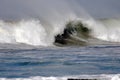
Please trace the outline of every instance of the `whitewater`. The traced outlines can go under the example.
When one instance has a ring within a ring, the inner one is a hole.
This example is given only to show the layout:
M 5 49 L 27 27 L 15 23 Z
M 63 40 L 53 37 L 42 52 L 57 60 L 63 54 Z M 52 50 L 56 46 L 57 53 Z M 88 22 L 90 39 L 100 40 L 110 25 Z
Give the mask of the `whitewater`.
M 82 24 L 83 26 L 84 27 L 90 30 L 89 35 L 92 38 L 97 39 L 102 41 L 115 42 L 120 42 L 119 37 L 120 39 L 119 32 L 120 34 L 119 23 L 120 19 L 112 18 L 114 19 L 97 19 L 97 20 L 93 18 L 83 9 L 82 9 L 80 5 L 75 2 L 77 1 L 69 1 L 63 0 L 58 2 L 53 0 L 46 3 L 46 1 L 41 1 L 43 0 L 38 1 L 36 0 L 33 4 L 32 1 L 27 2 L 19 1 L 17 2 L 14 0 L 10 1 L 8 1 L 9 3 L 9 5 L 7 5 L 7 4 L 4 0 L 3 2 L 5 8 L 5 6 L 9 6 L 6 8 L 12 11 L 8 12 L 5 11 L 7 10 L 2 10 L 1 14 L 5 13 L 4 16 L 1 16 L 0 23 L 0 43 L 10 43 L 12 44 L 21 43 L 36 46 L 53 46 L 56 40 L 56 36 L 62 34 L 64 34 L 64 30 L 68 27 L 66 26 L 69 22 L 74 21 L 74 23 L 74 25 L 78 24 L 76 23 L 75 22 L 78 22 Z M 88 40 L 91 38 L 88 39 L 84 39 L 79 36 L 83 33 L 79 34 L 81 32 L 77 30 L 78 31 L 71 35 L 75 37 L 74 38 L 80 39 L 83 41 L 87 41 L 85 42 L 90 43 L 92 42 Z M 35 7 L 39 5 L 39 9 Z M 20 5 L 23 10 L 21 12 Z M 7 17 L 8 15 L 12 17 L 11 18 Z M 10 4 L 14 6 L 9 7 Z M 16 2 L 15 4 L 12 2 Z M 72 27 L 74 28 L 74 26 L 71 26 Z M 16 5 L 17 3 L 17 7 Z M 29 15 L 28 13 L 29 11 Z M 23 14 L 24 12 L 24 16 Z M 34 35 L 34 39 L 33 37 Z
M 41 1 L 35 0 L 34 2 L 30 1 L 16 1 L 14 0 L 10 1 L 2 1 L 4 5 L 1 4 L 1 7 L 7 7 L 5 10 L 1 8 L 0 23 L 0 43 L 5 43 L 16 44 L 20 43 L 36 46 L 53 46 L 56 40 L 56 36 L 59 35 L 64 34 L 64 30 L 69 26 L 65 26 L 70 22 L 74 22 L 74 24 L 70 27 L 74 27 L 77 23 L 75 22 L 79 22 L 80 23 L 86 28 L 90 31 L 88 35 L 92 37 L 88 39 L 84 39 L 80 36 L 77 35 L 84 35 L 77 30 L 72 36 L 74 36 L 74 38 L 81 39 L 77 41 L 79 41 L 88 42 L 86 43 L 96 42 L 89 40 L 92 38 L 97 39 L 104 42 L 104 41 L 111 42 L 120 42 L 120 37 L 119 32 L 120 34 L 120 27 L 119 29 L 120 22 L 119 24 L 120 19 L 119 18 L 99 19 L 95 19 L 92 17 L 75 1 L 70 0 L 70 1 L 63 0 L 59 1 L 53 0 L 48 2 L 40 0 Z M 7 17 L 10 16 L 12 17 Z M 9 6 L 8 4 L 9 2 Z
M 22 0 L 18 1 L 14 0 L 9 1 L 5 0 L 0 2 L 0 80 L 58 80 L 77 79 L 81 79 L 86 80 L 84 79 L 97 80 L 120 80 L 120 23 L 120 17 L 114 18 L 116 17 L 104 18 L 94 18 L 77 3 L 77 1 L 69 0 L 70 1 L 64 0 L 49 0 L 51 1 L 43 0 L 37 0 L 31 1 L 33 0 L 27 1 Z
M 30 19 L 32 20 L 23 20 L 16 22 L 6 22 L 2 20 L 0 22 L 0 43 L 9 43 L 13 44 L 22 43 L 35 46 L 53 46 L 55 42 L 55 36 L 60 35 L 58 34 L 63 34 L 66 27 L 67 22 L 72 21 L 74 21 L 82 23 L 84 27 L 85 27 L 91 30 L 91 32 L 89 34 L 91 37 L 102 41 L 115 42 L 120 42 L 120 37 L 119 32 L 120 34 L 119 22 L 120 20 L 118 19 L 112 19 L 98 20 L 94 21 L 93 19 L 91 20 L 82 20 L 79 18 L 71 19 L 67 18 L 69 19 L 62 22 L 62 23 L 58 25 L 56 23 L 54 27 L 51 27 L 54 29 L 50 29 L 47 27 L 43 26 L 41 22 L 38 20 Z M 89 41 L 87 38 L 86 40 L 89 42 Z M 76 34 L 78 33 L 77 31 Z M 74 26 L 73 27 L 74 29 Z

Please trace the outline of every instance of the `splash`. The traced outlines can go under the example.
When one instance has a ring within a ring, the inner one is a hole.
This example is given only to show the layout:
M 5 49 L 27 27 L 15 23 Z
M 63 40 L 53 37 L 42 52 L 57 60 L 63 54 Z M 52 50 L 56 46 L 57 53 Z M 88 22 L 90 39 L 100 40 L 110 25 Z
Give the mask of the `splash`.
M 30 45 L 39 46 L 53 46 L 55 42 L 60 41 L 61 38 L 58 37 L 56 38 L 57 35 L 64 35 L 66 28 L 69 33 L 69 29 L 68 29 L 66 24 L 67 24 L 72 21 L 75 23 L 71 26 L 71 27 L 77 31 L 73 31 L 72 34 L 68 34 L 70 39 L 69 38 L 69 42 L 70 44 L 72 40 L 72 45 L 74 42 L 76 46 L 78 44 L 82 45 L 90 43 L 92 39 L 92 42 L 95 42 L 95 39 L 98 40 L 116 42 L 120 42 L 120 34 L 119 36 L 120 31 L 119 24 L 119 20 L 100 20 L 102 21 L 95 20 L 83 9 L 79 5 L 76 1 L 69 0 L 49 0 L 51 1 L 45 0 L 33 0 L 35 1 L 29 0 L 31 1 L 25 0 L 27 1 L 21 0 L 19 1 L 13 0 L 9 1 L 2 1 L 1 5 L 0 6 L 4 7 L 5 9 L 0 8 L 0 33 L 0 43 L 4 43 L 17 44 L 21 43 Z M 78 28 L 72 27 L 75 25 L 79 23 L 84 27 L 78 26 L 82 28 Z M 84 33 L 83 29 L 90 30 L 90 32 L 85 32 Z M 65 39 L 64 36 L 63 39 Z M 87 35 L 87 39 L 86 37 Z
M 1 6 L 5 8 L 6 9 L 2 9 L 0 8 L 1 13 L 0 15 L 1 20 L 0 23 L 0 42 L 3 43 L 22 43 L 32 45 L 50 46 L 53 45 L 53 44 L 55 40 L 55 36 L 58 34 L 62 34 L 64 30 L 66 22 L 73 20 L 75 20 L 80 17 L 77 16 L 79 16 L 86 18 L 88 14 L 84 12 L 82 8 L 80 8 L 76 1 L 56 0 L 52 0 L 48 1 L 46 0 L 42 0 L 26 1 L 22 0 L 20 1 L 13 0 L 9 1 L 2 1 L 2 2 Z M 2 14 L 2 13 L 4 13 L 6 14 Z

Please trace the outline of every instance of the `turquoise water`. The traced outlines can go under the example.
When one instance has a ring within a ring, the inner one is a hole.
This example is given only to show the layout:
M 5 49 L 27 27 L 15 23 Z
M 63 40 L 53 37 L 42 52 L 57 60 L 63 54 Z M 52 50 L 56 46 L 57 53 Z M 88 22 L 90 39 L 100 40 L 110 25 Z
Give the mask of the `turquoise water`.
M 3 78 L 26 78 L 38 76 L 47 77 L 52 77 L 50 76 L 58 77 L 69 76 L 88 75 L 100 75 L 104 74 L 108 75 L 113 74 L 119 74 L 120 72 L 120 46 L 112 45 L 95 45 L 97 46 L 92 46 L 74 47 L 41 47 L 33 48 L 35 47 L 23 49 L 21 48 L 12 48 L 8 47 L 3 49 L 1 47 L 0 52 L 0 77 Z M 50 80 L 52 80 L 51 78 Z

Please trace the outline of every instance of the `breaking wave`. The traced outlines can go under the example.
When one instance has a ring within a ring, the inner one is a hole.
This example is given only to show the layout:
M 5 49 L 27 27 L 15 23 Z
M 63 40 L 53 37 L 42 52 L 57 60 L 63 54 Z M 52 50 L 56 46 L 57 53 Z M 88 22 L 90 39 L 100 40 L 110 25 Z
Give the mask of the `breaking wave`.
M 48 26 L 44 26 L 40 21 L 41 20 L 33 20 L 35 19 L 27 20 L 23 20 L 14 22 L 6 21 L 1 20 L 0 23 L 0 43 L 5 43 L 16 44 L 20 43 L 37 46 L 42 46 L 63 45 L 81 45 L 96 44 L 104 42 L 106 43 L 106 41 L 111 42 L 120 42 L 120 35 L 119 19 L 107 19 L 94 21 L 93 19 L 87 20 L 83 20 L 79 18 L 71 20 L 68 19 L 68 22 L 67 20 L 61 24 L 57 25 L 53 27 Z
M 5 21 L 1 20 L 0 23 L 0 43 L 5 43 L 16 44 L 20 43 L 37 46 L 44 46 L 61 45 L 80 45 L 93 44 L 93 41 L 96 45 L 97 43 L 108 42 L 120 42 L 120 23 L 119 24 L 120 20 L 118 19 L 108 19 L 96 20 L 96 21 L 92 19 L 86 20 L 78 18 L 76 18 L 71 20 L 69 19 L 65 21 L 61 23 L 63 24 L 58 24 L 52 27 L 48 26 L 46 26 L 39 21 L 41 20 L 33 20 L 35 19 L 27 20 L 23 20 L 14 22 L 10 21 Z M 100 42 L 97 42 L 98 41 Z
M 120 27 L 119 29 L 120 23 L 120 19 L 109 19 L 95 20 L 83 9 L 81 7 L 75 0 L 74 1 L 72 0 L 66 1 L 68 0 L 54 0 L 48 1 L 44 0 L 26 1 L 23 0 L 19 1 L 14 0 L 10 1 L 3 1 L 1 7 L 5 7 L 5 9 L 0 9 L 1 12 L 0 17 L 0 43 L 20 44 L 25 44 L 37 46 L 51 46 L 58 45 L 56 46 L 67 45 L 82 45 L 97 44 L 101 44 L 113 42 L 120 42 Z

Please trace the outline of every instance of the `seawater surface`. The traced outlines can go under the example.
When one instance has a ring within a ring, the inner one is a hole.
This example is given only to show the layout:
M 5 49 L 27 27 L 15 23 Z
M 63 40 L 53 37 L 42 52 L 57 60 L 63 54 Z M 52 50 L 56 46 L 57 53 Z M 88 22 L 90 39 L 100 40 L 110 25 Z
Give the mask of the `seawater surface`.
M 89 10 L 86 11 L 78 2 L 78 0 L 4 0 L 0 0 L 0 80 L 66 80 L 69 78 L 81 79 L 110 80 L 120 80 L 120 22 L 120 17 L 116 18 L 114 12 L 119 12 L 117 8 L 119 7 L 117 3 L 116 6 L 108 6 L 111 4 L 111 1 L 103 2 L 100 6 L 106 10 L 108 14 L 104 13 L 105 12 L 100 10 L 97 14 L 93 9 L 92 12 L 102 17 L 103 18 L 97 18 L 95 16 L 91 16 L 92 13 L 89 13 Z M 92 7 L 99 8 L 99 4 L 98 6 L 93 5 Z M 92 1 L 93 4 L 100 3 Z M 116 1 L 112 2 L 112 3 L 116 4 Z M 99 14 L 102 12 L 103 16 Z
M 9 45 L 9 44 L 5 46 L 5 43 L 0 49 L 0 79 L 22 79 L 20 80 L 25 79 L 25 80 L 30 78 L 33 80 L 65 80 L 68 78 L 64 76 L 71 76 L 69 77 L 76 76 L 82 76 L 82 78 L 94 78 L 94 77 L 99 79 L 102 80 L 119 80 L 119 78 L 117 79 L 111 79 L 112 75 L 116 75 L 120 73 L 120 46 L 118 45 L 96 45 L 92 46 L 74 47 L 30 47 L 24 45 L 20 46 L 14 45 Z M 105 75 L 109 75 L 111 77 L 107 78 L 105 77 Z M 50 77 L 59 77 L 59 79 L 52 78 Z M 40 77 L 35 78 L 31 78 L 31 77 L 35 77 L 38 76 L 42 76 Z M 47 77 L 44 79 L 42 78 L 41 77 Z M 104 74 L 104 79 L 102 77 Z M 89 76 L 84 76 L 87 75 Z

